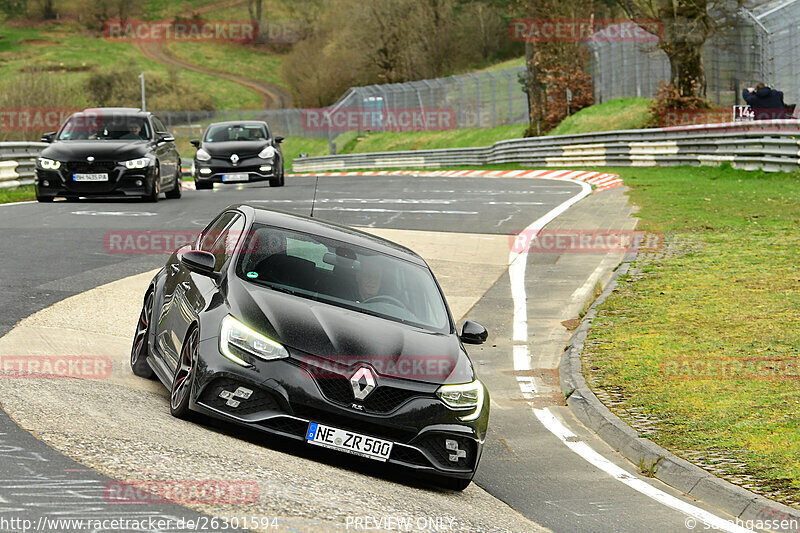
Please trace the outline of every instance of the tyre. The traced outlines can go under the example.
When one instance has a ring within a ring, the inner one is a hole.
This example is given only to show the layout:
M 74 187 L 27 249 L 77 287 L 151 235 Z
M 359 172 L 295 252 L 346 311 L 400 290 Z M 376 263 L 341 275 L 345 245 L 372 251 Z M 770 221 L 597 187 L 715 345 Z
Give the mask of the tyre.
M 154 174 L 153 186 L 150 194 L 145 197 L 146 201 L 155 203 L 159 201 L 160 189 L 160 171 L 159 166 L 160 165 L 156 164 Z
M 53 202 L 54 198 L 55 197 L 42 196 L 38 196 L 37 194 L 36 199 L 37 201 L 42 203 L 46 203 Z
M 182 347 L 179 362 L 176 369 L 170 389 L 170 413 L 177 418 L 186 419 L 190 417 L 189 403 L 196 365 L 199 339 L 199 329 L 195 327 L 190 331 Z
M 275 179 L 269 180 L 269 183 L 270 187 L 280 187 L 284 185 L 284 172 L 283 165 L 281 162 L 280 174 Z
M 174 181 L 174 188 L 171 190 L 165 193 L 166 198 L 171 199 L 177 199 L 181 198 L 182 192 L 182 181 L 180 168 L 176 174 Z
M 149 291 L 146 295 L 137 325 L 130 356 L 130 365 L 134 374 L 140 377 L 150 379 L 154 378 L 154 372 L 146 361 L 149 354 L 148 342 L 149 332 L 149 326 L 151 322 L 154 298 L 154 291 Z
M 208 190 L 213 189 L 213 182 L 202 182 L 195 180 L 195 186 L 196 190 Z

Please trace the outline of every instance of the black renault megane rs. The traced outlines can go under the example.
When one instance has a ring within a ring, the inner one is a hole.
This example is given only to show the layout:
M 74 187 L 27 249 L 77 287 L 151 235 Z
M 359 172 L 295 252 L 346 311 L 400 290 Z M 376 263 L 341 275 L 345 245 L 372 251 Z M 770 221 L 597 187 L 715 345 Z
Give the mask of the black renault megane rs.
M 261 431 L 431 474 L 446 487 L 462 491 L 470 483 L 480 460 L 489 417 L 489 392 L 477 378 L 463 343 L 483 343 L 488 336 L 484 327 L 467 320 L 459 335 L 441 290 L 427 264 L 411 250 L 360 231 L 296 215 L 241 204 L 228 207 L 205 228 L 194 243 L 175 251 L 147 289 L 131 352 L 132 371 L 140 377 L 156 377 L 170 390 L 170 412 L 179 418 L 197 412 Z

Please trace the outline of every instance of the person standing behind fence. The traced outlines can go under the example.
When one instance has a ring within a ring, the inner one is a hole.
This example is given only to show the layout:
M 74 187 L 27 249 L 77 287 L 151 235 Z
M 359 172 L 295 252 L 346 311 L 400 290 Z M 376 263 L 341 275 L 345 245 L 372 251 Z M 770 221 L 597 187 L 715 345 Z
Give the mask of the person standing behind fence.
M 783 92 L 771 88 L 760 82 L 755 89 L 751 88 L 744 89 L 742 92 L 743 98 L 750 107 L 752 108 L 755 120 L 782 119 L 787 118 L 785 108 L 783 97 Z

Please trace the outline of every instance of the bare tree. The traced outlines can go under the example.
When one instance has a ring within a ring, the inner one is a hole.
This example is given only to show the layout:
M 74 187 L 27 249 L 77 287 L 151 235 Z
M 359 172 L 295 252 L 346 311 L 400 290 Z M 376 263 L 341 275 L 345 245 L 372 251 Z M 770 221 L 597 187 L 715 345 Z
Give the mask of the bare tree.
M 254 38 L 255 42 L 262 42 L 260 28 L 262 20 L 263 0 L 248 0 L 248 10 L 250 17 L 250 19 L 254 26 Z

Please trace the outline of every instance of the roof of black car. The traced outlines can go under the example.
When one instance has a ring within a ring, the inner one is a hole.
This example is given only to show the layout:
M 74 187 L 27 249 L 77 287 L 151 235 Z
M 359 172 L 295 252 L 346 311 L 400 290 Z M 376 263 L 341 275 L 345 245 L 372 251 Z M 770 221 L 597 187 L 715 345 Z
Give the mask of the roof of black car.
M 230 121 L 216 122 L 211 124 L 207 127 L 218 126 L 222 125 L 222 126 L 242 124 L 251 125 L 262 125 L 266 122 L 262 120 L 233 120 L 235 121 Z
M 320 236 L 344 242 L 410 261 L 425 266 L 424 260 L 415 252 L 399 244 L 353 228 L 318 219 L 292 213 L 266 208 L 262 206 L 243 203 L 229 206 L 228 209 L 238 209 L 242 211 L 252 210 L 252 215 L 256 222 Z

